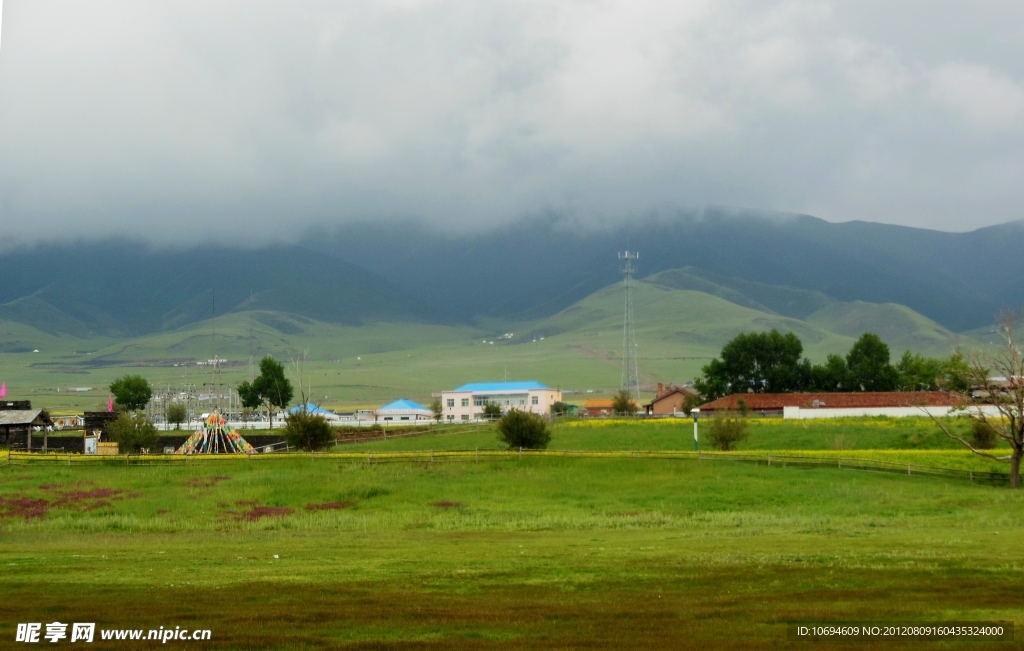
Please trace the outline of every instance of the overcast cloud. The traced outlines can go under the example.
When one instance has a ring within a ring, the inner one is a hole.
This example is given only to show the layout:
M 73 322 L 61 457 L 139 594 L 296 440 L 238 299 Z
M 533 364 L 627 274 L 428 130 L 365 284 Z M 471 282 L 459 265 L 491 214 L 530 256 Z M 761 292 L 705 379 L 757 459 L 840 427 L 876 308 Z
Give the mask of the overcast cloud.
M 640 214 L 652 208 L 711 204 L 808 213 L 833 221 L 861 219 L 961 231 L 1024 217 L 1024 2 L 1008 1 L 878 0 L 769 2 L 657 0 L 475 2 L 398 0 L 371 2 L 283 1 L 5 0 L 0 61 L 0 238 L 54 239 L 115 233 L 188 241 L 243 233 L 247 241 L 296 236 L 308 224 L 381 217 L 422 217 L 446 224 L 484 225 L 550 209 L 596 219 Z

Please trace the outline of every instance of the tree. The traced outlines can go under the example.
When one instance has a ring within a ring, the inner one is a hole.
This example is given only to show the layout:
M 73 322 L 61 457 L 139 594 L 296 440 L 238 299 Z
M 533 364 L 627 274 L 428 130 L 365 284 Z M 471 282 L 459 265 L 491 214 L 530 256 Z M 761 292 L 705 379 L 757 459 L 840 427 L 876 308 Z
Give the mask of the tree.
M 892 391 L 897 388 L 899 377 L 897 370 L 890 365 L 890 352 L 888 346 L 882 341 L 878 335 L 871 333 L 864 333 L 852 347 L 847 356 L 847 368 L 849 375 L 850 387 L 846 390 L 875 391 Z
M 175 424 L 175 428 L 176 430 L 180 429 L 180 424 L 186 421 L 187 417 L 187 411 L 185 405 L 179 402 L 174 402 L 169 404 L 166 411 L 166 416 L 167 422 Z
M 551 404 L 551 412 L 553 416 L 566 416 L 571 413 L 572 406 L 568 403 L 559 401 Z
M 926 357 L 906 350 L 895 367 L 898 377 L 897 383 L 899 389 L 903 391 L 926 391 L 937 390 L 942 382 L 944 373 L 944 364 L 942 360 Z
M 142 414 L 138 412 L 126 412 L 120 414 L 116 420 L 107 427 L 112 440 L 118 443 L 119 449 L 123 452 L 137 452 L 142 448 L 150 448 L 157 442 L 159 434 L 155 426 Z
M 793 333 L 781 334 L 775 329 L 766 333 L 742 333 L 724 346 L 719 359 L 714 360 L 702 368 L 702 377 L 695 382 L 695 386 L 706 400 L 712 400 L 735 393 L 790 392 L 805 389 L 810 380 L 811 366 L 808 360 L 801 360 L 803 349 L 799 338 Z
M 690 415 L 693 409 L 698 407 L 703 403 L 699 397 L 688 393 L 684 398 L 681 408 L 686 415 Z
M 440 422 L 443 415 L 443 409 L 442 402 L 440 398 L 436 398 L 431 402 L 430 408 L 433 413 L 434 417 L 436 421 Z
M 542 449 L 546 448 L 551 438 L 551 432 L 547 421 L 541 415 L 513 409 L 505 414 L 498 422 L 497 427 L 499 440 L 504 442 L 511 448 Z
M 976 454 L 989 458 L 1009 462 L 1011 487 L 1018 488 L 1020 484 L 1020 466 L 1024 451 L 1024 356 L 1018 347 L 1019 315 L 1008 313 L 999 317 L 996 330 L 1003 342 L 997 352 L 983 357 L 978 353 L 967 364 L 970 371 L 966 390 L 951 392 L 961 403 L 961 412 L 972 420 L 973 439 L 981 433 L 981 441 L 969 440 L 955 432 L 942 420 L 933 415 L 932 419 L 947 436 L 959 442 Z M 1010 455 L 997 455 L 986 448 L 989 431 L 1010 446 Z
M 810 388 L 815 391 L 834 392 L 847 390 L 850 383 L 849 375 L 845 359 L 839 355 L 829 354 L 824 365 L 814 365 L 811 370 Z
M 116 403 L 127 410 L 140 410 L 145 408 L 152 396 L 152 389 L 148 381 L 138 375 L 126 375 L 116 380 L 109 385 L 109 389 L 114 396 Z
M 711 420 L 708 436 L 709 441 L 714 448 L 721 451 L 727 451 L 735 449 L 735 445 L 745 439 L 748 435 L 746 430 L 747 422 L 744 417 L 728 417 L 715 415 Z
M 270 420 L 270 429 L 273 429 L 273 413 L 275 409 L 282 409 L 288 405 L 293 398 L 294 392 L 291 382 L 284 376 L 284 367 L 269 355 L 260 361 L 260 375 L 251 382 L 246 381 L 240 384 L 237 390 L 242 401 L 243 407 L 256 408 L 264 404 L 268 409 Z
M 635 415 L 639 409 L 638 405 L 634 402 L 629 391 L 625 389 L 620 389 L 615 395 L 612 402 L 612 413 L 620 415 Z
M 328 446 L 334 439 L 333 432 L 328 422 L 323 416 L 309 413 L 304 409 L 299 409 L 286 416 L 286 426 L 284 430 L 284 435 L 290 446 L 296 447 L 308 451 L 315 451 Z
M 482 413 L 483 417 L 487 420 L 496 420 L 502 417 L 502 411 L 501 407 L 497 402 L 489 401 L 484 406 Z

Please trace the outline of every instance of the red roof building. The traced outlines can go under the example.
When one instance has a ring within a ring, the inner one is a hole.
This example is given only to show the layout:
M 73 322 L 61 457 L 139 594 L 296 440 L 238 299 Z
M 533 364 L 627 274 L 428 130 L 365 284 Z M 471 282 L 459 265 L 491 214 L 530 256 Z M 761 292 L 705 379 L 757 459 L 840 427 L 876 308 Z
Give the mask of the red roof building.
M 700 407 L 700 415 L 712 415 L 717 411 L 738 411 L 741 398 L 745 402 L 748 410 L 752 412 L 782 412 L 788 408 L 798 408 L 802 410 L 824 409 L 845 410 L 864 410 L 931 407 L 952 407 L 958 404 L 956 397 L 946 392 L 932 391 L 930 392 L 846 392 L 824 393 L 756 393 L 734 394 L 708 403 Z

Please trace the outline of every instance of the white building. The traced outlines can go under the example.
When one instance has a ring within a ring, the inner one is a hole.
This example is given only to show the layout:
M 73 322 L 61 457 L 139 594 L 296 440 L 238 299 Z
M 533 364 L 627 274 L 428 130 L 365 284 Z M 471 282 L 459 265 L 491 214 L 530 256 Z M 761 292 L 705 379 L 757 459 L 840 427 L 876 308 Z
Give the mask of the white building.
M 560 389 L 553 389 L 534 381 L 516 382 L 471 383 L 441 394 L 443 413 L 442 420 L 447 422 L 476 420 L 481 417 L 485 405 L 492 403 L 498 404 L 504 412 L 513 409 L 545 415 L 549 415 L 553 404 L 562 398 Z
M 401 399 L 381 407 L 375 411 L 376 421 L 382 424 L 408 424 L 434 420 L 434 413 L 430 409 L 411 400 Z

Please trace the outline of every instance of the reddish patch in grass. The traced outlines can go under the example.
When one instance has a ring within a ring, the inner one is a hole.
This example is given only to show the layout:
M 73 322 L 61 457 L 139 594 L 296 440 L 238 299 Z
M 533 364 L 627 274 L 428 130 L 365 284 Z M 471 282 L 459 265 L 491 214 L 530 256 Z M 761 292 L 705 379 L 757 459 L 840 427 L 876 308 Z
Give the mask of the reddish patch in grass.
M 355 501 L 346 501 L 342 502 L 311 503 L 306 505 L 305 509 L 311 511 L 328 510 L 338 510 L 350 507 L 355 505 Z
M 170 512 L 170 509 L 159 509 L 155 512 L 158 514 L 165 514 Z
M 38 489 L 47 490 L 59 488 L 59 484 L 54 483 L 52 484 L 41 484 Z
M 222 481 L 228 480 L 232 477 L 223 475 L 210 475 L 208 476 L 194 477 L 186 483 L 189 487 L 198 488 L 210 488 Z
M 266 517 L 281 517 L 289 515 L 293 512 L 293 508 L 287 507 L 257 506 L 249 511 L 239 514 L 239 519 L 246 521 L 256 521 Z
M 256 500 L 241 500 L 235 502 L 235 506 L 258 506 L 260 501 Z
M 432 503 L 432 506 L 440 508 L 458 508 L 464 505 L 460 502 L 449 501 L 445 500 Z
M 52 509 L 62 509 L 85 512 L 111 506 L 111 499 L 123 499 L 125 491 L 121 489 L 111 489 L 99 488 L 88 490 L 57 490 L 55 485 L 43 485 L 39 488 L 51 491 L 52 498 L 36 498 L 23 494 L 17 494 L 9 496 L 0 496 L 0 518 L 23 518 L 27 519 L 43 517 Z

